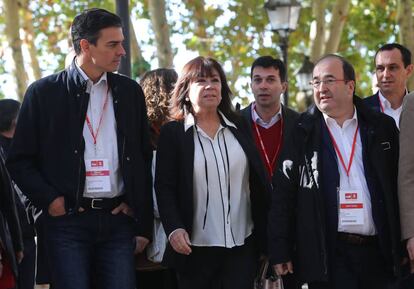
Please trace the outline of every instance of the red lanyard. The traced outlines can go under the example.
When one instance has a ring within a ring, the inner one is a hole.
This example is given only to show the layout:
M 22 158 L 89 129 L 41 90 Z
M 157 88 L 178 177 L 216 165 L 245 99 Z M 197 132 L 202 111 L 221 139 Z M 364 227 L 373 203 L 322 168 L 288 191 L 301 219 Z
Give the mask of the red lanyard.
M 379 93 L 378 94 L 378 98 L 381 112 L 384 113 L 384 108 L 382 103 L 381 100 Z
M 349 177 L 349 173 L 351 168 L 355 152 L 356 142 L 359 126 L 359 124 L 358 124 L 354 134 L 352 148 L 350 158 L 348 165 L 348 168 L 345 164 L 343 157 L 335 140 L 329 128 L 327 126 L 329 134 L 331 138 L 333 145 L 338 156 L 342 165 L 345 170 L 348 177 Z
M 86 122 L 94 142 L 94 145 L 96 145 L 99 131 L 101 126 L 104 114 L 105 111 L 107 106 L 109 95 L 109 88 L 108 86 L 105 99 L 101 114 L 99 121 L 99 123 L 95 133 L 94 132 L 93 127 L 88 116 L 87 114 L 86 116 Z
M 280 136 L 278 146 L 272 161 L 271 161 L 264 145 L 264 143 L 259 130 L 258 126 L 254 120 L 253 122 L 260 144 L 261 151 L 265 157 L 267 169 L 271 177 L 273 176 L 273 168 L 280 149 L 282 141 L 283 131 L 283 120 L 281 117 Z

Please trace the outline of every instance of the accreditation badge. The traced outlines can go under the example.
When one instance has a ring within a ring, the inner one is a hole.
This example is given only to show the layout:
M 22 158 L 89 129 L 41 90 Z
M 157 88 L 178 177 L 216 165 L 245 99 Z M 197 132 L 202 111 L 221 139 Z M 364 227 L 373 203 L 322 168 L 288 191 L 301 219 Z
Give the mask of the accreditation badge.
M 111 190 L 110 178 L 109 163 L 108 159 L 101 159 L 95 158 L 97 159 L 89 159 L 85 160 L 86 176 L 86 182 L 85 184 L 87 193 L 95 193 L 110 192 Z
M 364 205 L 362 199 L 362 190 L 355 190 L 351 189 L 349 190 L 340 190 L 339 193 L 340 206 L 339 213 L 339 221 L 341 226 L 358 225 L 364 225 Z

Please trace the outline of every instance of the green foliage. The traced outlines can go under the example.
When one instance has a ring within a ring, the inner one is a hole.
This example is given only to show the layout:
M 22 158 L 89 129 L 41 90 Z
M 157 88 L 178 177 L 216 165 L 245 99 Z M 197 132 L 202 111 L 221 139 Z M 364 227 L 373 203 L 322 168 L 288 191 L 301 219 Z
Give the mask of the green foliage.
M 132 79 L 136 79 L 141 75 L 147 71 L 148 71 L 151 69 L 151 65 L 145 60 L 136 60 L 133 64 L 132 62 L 131 77 Z
M 231 88 L 236 96 L 249 94 L 249 80 L 250 66 L 254 59 L 261 55 L 271 55 L 282 58 L 277 34 L 269 31 L 269 22 L 264 6 L 264 0 L 234 0 L 220 1 L 204 0 L 166 0 L 167 16 L 171 29 L 173 40 L 176 34 L 181 36 L 187 49 L 197 52 L 201 55 L 212 56 L 224 65 Z M 373 69 L 373 57 L 376 49 L 384 43 L 397 40 L 398 31 L 397 18 L 397 0 L 352 0 L 351 5 L 339 46 L 338 53 L 346 57 L 354 66 L 357 73 L 357 94 L 364 96 L 371 94 L 371 76 Z M 34 14 L 35 42 L 41 66 L 44 71 L 56 71 L 63 68 L 70 24 L 75 15 L 88 8 L 99 7 L 115 12 L 115 0 L 92 0 L 70 1 L 40 0 L 28 1 Z M 311 43 L 309 36 L 311 23 L 313 19 L 311 6 L 312 0 L 299 1 L 302 6 L 298 29 L 290 34 L 288 60 L 290 104 L 294 104 L 294 98 L 297 92 L 295 73 L 301 65 L 305 55 L 309 55 Z M 132 19 L 149 19 L 148 8 L 148 0 L 129 0 Z M 137 76 L 151 67 L 146 60 L 133 64 L 133 77 Z M 149 39 L 143 39 L 137 30 L 141 46 L 148 47 L 155 52 L 154 37 L 150 30 Z M 326 18 L 328 22 L 336 0 L 326 0 Z M 4 31 L 4 12 L 0 1 L 0 32 Z M 4 33 L 0 33 L 0 53 L 4 50 Z M 6 73 L 3 59 L 0 63 L 0 74 Z M 173 51 L 177 51 L 177 45 L 173 42 Z

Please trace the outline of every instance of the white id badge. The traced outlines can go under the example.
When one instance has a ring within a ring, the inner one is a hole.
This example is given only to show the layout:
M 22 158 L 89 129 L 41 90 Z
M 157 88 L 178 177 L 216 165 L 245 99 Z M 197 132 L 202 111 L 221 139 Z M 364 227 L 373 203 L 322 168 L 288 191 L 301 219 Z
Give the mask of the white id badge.
M 339 220 L 341 226 L 358 225 L 364 225 L 364 215 L 363 213 L 364 209 L 364 205 L 362 199 L 362 190 L 354 190 L 350 189 L 348 190 L 340 190 L 339 193 L 340 201 Z
M 95 159 L 89 159 L 85 160 L 86 176 L 86 193 L 93 193 L 110 192 L 111 188 L 110 181 L 110 173 L 109 168 L 108 159 Z

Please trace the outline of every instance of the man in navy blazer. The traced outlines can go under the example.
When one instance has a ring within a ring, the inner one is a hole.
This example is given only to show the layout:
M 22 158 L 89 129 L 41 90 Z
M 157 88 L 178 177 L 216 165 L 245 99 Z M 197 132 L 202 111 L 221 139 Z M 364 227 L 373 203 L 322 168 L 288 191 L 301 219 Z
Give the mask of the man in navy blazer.
M 405 47 L 397 43 L 389 43 L 391 44 L 386 44 L 377 50 L 375 57 L 375 69 L 377 84 L 379 90 L 373 95 L 364 99 L 365 104 L 377 111 L 382 112 L 394 118 L 394 119 L 398 128 L 399 126 L 399 121 L 404 97 L 407 93 L 407 81 L 411 74 L 413 69 L 413 65 L 411 62 L 411 52 Z
M 106 10 L 94 8 L 86 10 L 75 17 L 71 27 L 71 34 L 76 55 L 71 64 L 67 69 L 34 82 L 27 90 L 18 119 L 15 136 L 8 156 L 7 165 L 14 180 L 35 206 L 43 210 L 53 289 L 90 289 L 91 279 L 97 282 L 96 288 L 135 289 L 135 275 L 134 252 L 142 252 L 151 239 L 153 218 L 151 163 L 152 155 L 144 96 L 141 87 L 133 80 L 115 73 L 125 52 L 122 44 L 124 39 L 121 18 Z

